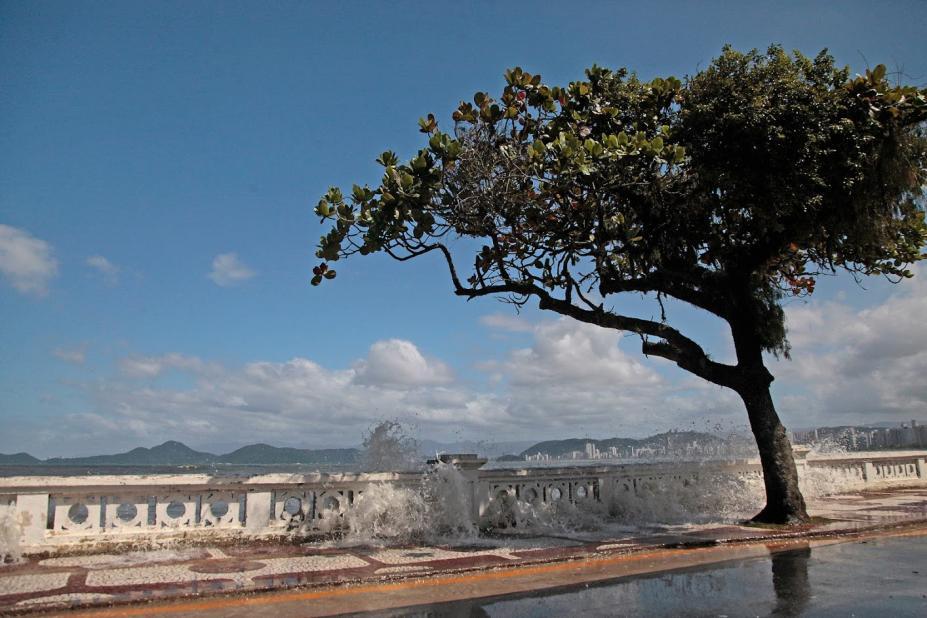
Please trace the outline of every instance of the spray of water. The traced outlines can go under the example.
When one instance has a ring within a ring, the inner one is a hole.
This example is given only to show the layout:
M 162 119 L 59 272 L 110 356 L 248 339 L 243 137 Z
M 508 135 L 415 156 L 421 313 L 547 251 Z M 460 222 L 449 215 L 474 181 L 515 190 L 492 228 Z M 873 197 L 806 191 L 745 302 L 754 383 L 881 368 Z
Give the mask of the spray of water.
M 810 445 L 810 450 L 808 454 L 810 457 L 821 456 L 835 456 L 844 455 L 849 452 L 849 434 L 839 437 L 827 436 L 814 441 Z
M 11 504 L 0 505 L 0 565 L 19 562 L 21 558 L 20 535 L 20 527 L 16 521 L 15 514 L 15 507 Z
M 475 538 L 476 530 L 470 519 L 470 491 L 466 480 L 453 466 L 439 463 L 424 473 L 418 486 L 404 487 L 386 483 L 376 484 L 369 487 L 357 498 L 352 509 L 346 515 L 347 533 L 343 541 L 350 545 L 362 544 L 366 545 L 438 543 L 455 542 Z
M 480 528 L 487 533 L 496 534 L 521 534 L 525 535 L 548 534 L 558 534 L 576 532 L 586 532 L 600 530 L 608 519 L 608 509 L 606 505 L 596 502 L 587 502 L 581 505 L 576 505 L 564 500 L 553 502 L 528 502 L 517 500 L 511 494 L 502 493 L 491 502 L 480 517 Z
M 575 504 L 566 499 L 548 502 L 519 500 L 504 491 L 495 497 L 481 515 L 478 529 L 495 534 L 557 534 L 575 532 L 601 532 L 607 530 L 631 530 L 656 526 L 685 526 L 743 521 L 756 513 L 765 500 L 761 476 L 703 472 L 694 476 L 638 480 L 632 487 L 615 487 L 608 502 L 588 500 Z M 451 465 L 439 464 L 423 472 L 420 485 L 375 484 L 360 494 L 342 522 L 347 532 L 342 542 L 350 544 L 396 544 L 477 542 L 478 531 L 471 521 L 470 489 L 465 478 Z M 363 466 L 368 470 L 406 470 L 420 467 L 415 440 L 409 437 L 407 428 L 396 421 L 384 421 L 370 429 L 364 440 Z M 858 479 L 833 469 L 805 466 L 800 479 L 803 492 L 809 500 L 853 488 Z M 755 453 L 755 444 L 738 428 L 732 428 L 724 438 L 728 452 L 747 455 Z M 838 444 L 821 444 L 816 451 L 830 455 L 841 452 Z M 713 427 L 715 435 L 725 433 L 721 427 Z
M 636 490 L 617 490 L 610 509 L 610 514 L 617 519 L 631 525 L 673 524 L 732 523 L 752 516 L 763 502 L 763 482 L 759 477 L 718 474 L 704 474 L 695 479 L 675 480 L 645 480 L 637 485 Z
M 360 463 L 363 471 L 395 471 L 420 469 L 422 465 L 418 452 L 418 443 L 411 435 L 409 428 L 396 420 L 384 420 L 369 429 L 363 440 L 363 449 Z

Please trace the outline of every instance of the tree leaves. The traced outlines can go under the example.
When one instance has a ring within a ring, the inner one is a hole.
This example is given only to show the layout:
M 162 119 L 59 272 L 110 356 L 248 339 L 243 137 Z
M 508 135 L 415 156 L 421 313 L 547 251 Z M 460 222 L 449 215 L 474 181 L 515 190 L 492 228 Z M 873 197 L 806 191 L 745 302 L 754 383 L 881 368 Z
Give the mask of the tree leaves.
M 927 91 L 889 83 L 882 64 L 853 79 L 824 52 L 812 60 L 772 46 L 766 53 L 726 50 L 705 69 L 683 82 L 672 76 L 643 81 L 626 70 L 594 66 L 567 87 L 545 84 L 540 76 L 516 67 L 505 72 L 505 86 L 497 98 L 482 90 L 453 110 L 454 130 L 443 134 L 433 113 L 419 120 L 419 129 L 428 135 L 427 145 L 404 163 L 390 150 L 376 158 L 384 172 L 379 187 L 353 186 L 349 202 L 333 187 L 319 202 L 314 211 L 331 228 L 320 240 L 317 255 L 328 263 L 344 256 L 388 250 L 396 257 L 416 256 L 461 238 L 484 239 L 485 248 L 473 257 L 470 285 L 481 287 L 518 281 L 552 290 L 591 289 L 604 280 L 634 280 L 661 272 L 709 273 L 714 277 L 748 279 L 762 301 L 767 349 L 779 349 L 785 344 L 778 293 L 811 293 L 818 272 L 844 268 L 867 274 L 907 277 L 909 264 L 921 258 L 927 231 L 923 206 L 927 147 L 922 123 L 927 119 Z M 314 275 L 315 285 L 326 279 L 325 273 Z

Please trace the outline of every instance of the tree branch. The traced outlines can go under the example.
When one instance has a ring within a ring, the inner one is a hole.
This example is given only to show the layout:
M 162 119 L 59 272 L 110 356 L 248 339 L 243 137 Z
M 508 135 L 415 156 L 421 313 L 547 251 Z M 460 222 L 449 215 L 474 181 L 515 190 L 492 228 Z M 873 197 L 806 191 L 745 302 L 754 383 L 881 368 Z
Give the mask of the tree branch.
M 656 343 L 645 341 L 642 347 L 644 354 L 664 357 L 674 362 L 681 368 L 718 385 L 734 388 L 738 382 L 739 373 L 736 367 L 712 361 L 697 343 L 668 325 L 649 320 L 616 314 L 602 309 L 585 309 L 551 295 L 548 291 L 533 284 L 524 282 L 511 282 L 472 288 L 461 285 L 450 253 L 445 246 L 439 244 L 432 247 L 442 251 L 448 264 L 456 295 L 473 298 L 497 294 L 512 294 L 525 297 L 534 296 L 539 299 L 539 308 L 548 309 L 583 322 L 607 328 L 656 337 L 663 341 Z
M 605 276 L 601 279 L 599 287 L 600 292 L 603 296 L 623 292 L 660 292 L 692 305 L 710 312 L 724 319 L 729 318 L 729 307 L 723 300 L 721 295 L 711 288 L 710 284 L 706 279 L 707 275 L 703 273 L 686 278 L 670 275 L 665 272 L 659 272 L 642 277 L 631 279 L 624 279 Z

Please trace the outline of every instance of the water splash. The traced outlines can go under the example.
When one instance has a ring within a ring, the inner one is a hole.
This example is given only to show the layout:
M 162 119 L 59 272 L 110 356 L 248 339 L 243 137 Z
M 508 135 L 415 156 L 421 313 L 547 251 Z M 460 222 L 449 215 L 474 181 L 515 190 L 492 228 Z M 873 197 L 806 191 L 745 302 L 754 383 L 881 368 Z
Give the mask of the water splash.
M 423 465 L 418 453 L 418 443 L 411 435 L 410 429 L 398 421 L 390 420 L 384 420 L 369 429 L 363 440 L 363 449 L 360 462 L 362 471 L 395 471 L 420 469 Z
M 639 479 L 633 487 L 617 487 L 607 502 L 584 501 L 575 505 L 564 499 L 556 502 L 528 502 L 503 492 L 496 496 L 482 515 L 481 529 L 489 532 L 508 534 L 551 534 L 581 532 L 630 531 L 671 526 L 698 526 L 710 524 L 735 524 L 748 519 L 757 513 L 765 502 L 765 491 L 762 477 L 754 474 L 742 474 L 701 472 L 696 475 L 680 478 Z M 866 486 L 858 467 L 821 467 L 806 465 L 801 468 L 799 481 L 802 492 L 809 504 L 827 496 L 860 489 Z
M 810 450 L 808 454 L 811 457 L 824 455 L 825 456 L 844 455 L 850 452 L 849 445 L 849 435 L 848 433 L 843 436 L 839 437 L 828 436 L 814 441 L 810 444 Z
M 556 534 L 598 531 L 608 522 L 608 506 L 598 502 L 586 502 L 579 506 L 564 500 L 556 502 L 537 502 L 533 503 L 517 500 L 511 494 L 504 492 L 493 500 L 482 514 L 480 520 L 480 528 L 485 532 L 493 534 L 533 535 L 538 534 Z
M 672 482 L 667 480 L 645 480 L 638 485 L 635 491 L 617 491 L 610 506 L 610 515 L 629 525 L 731 523 L 746 519 L 755 514 L 763 503 L 764 491 L 762 478 L 754 476 L 742 476 L 727 474 L 701 474 L 698 478 Z
M 477 531 L 470 518 L 471 507 L 469 487 L 462 474 L 451 465 L 439 463 L 423 474 L 420 484 L 413 486 L 402 486 L 386 483 L 373 484 L 359 496 L 345 518 L 348 531 L 342 542 L 351 545 L 363 544 L 367 545 L 433 543 L 455 542 L 475 538 Z
M 16 510 L 13 503 L 5 505 L 0 505 L 0 565 L 19 562 L 22 556 L 21 552 L 20 541 L 21 530 L 19 525 L 16 520 Z

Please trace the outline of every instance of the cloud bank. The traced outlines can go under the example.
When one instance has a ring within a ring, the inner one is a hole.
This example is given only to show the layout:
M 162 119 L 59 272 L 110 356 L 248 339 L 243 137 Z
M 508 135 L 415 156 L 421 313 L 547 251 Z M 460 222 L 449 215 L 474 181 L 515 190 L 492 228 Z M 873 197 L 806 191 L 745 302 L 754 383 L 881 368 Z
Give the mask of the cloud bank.
M 107 285 L 114 286 L 118 284 L 121 269 L 105 257 L 101 255 L 94 255 L 87 258 L 85 262 L 87 266 L 91 267 L 99 273 Z
M 212 269 L 208 275 L 211 280 L 221 287 L 230 287 L 239 284 L 252 278 L 256 275 L 256 272 L 242 262 L 234 252 L 218 254 L 213 260 L 212 265 Z
M 11 226 L 0 224 L 0 274 L 14 288 L 24 294 L 36 297 L 43 297 L 48 294 L 50 281 L 58 274 L 58 263 L 53 254 L 52 246 L 47 242 L 33 236 L 28 232 Z
M 48 443 L 105 444 L 109 451 L 176 438 L 194 444 L 240 444 L 261 441 L 282 445 L 316 447 L 357 445 L 368 426 L 388 417 L 416 425 L 421 436 L 435 439 L 534 440 L 568 437 L 640 436 L 672 428 L 699 429 L 745 427 L 747 418 L 737 395 L 684 373 L 666 360 L 642 358 L 636 338 L 563 318 L 531 322 L 506 318 L 483 318 L 486 337 L 497 331 L 521 333 L 523 343 L 498 358 L 452 369 L 446 361 L 426 355 L 414 342 L 397 338 L 373 342 L 364 356 L 342 367 L 331 367 L 311 358 L 299 357 L 284 361 L 258 361 L 232 367 L 191 355 L 130 356 L 119 360 L 117 373 L 81 385 L 87 404 L 84 412 L 68 415 L 53 427 L 42 428 Z M 854 422 L 865 423 L 927 417 L 927 331 L 920 323 L 927 311 L 927 281 L 922 273 L 875 307 L 858 310 L 836 300 L 787 307 L 794 361 L 771 362 L 777 408 L 789 428 Z

